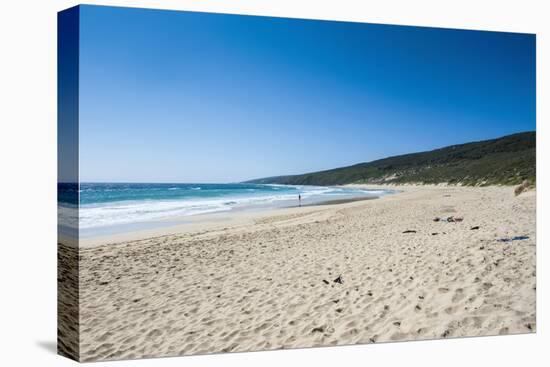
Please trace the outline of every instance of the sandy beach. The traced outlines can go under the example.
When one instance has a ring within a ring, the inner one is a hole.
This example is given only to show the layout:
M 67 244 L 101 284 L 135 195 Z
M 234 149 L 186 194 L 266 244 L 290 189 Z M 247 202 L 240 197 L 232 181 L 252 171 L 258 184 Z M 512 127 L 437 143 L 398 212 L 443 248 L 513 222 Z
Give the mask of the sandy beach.
M 372 200 L 241 214 L 234 218 L 224 218 L 131 236 L 88 241 L 79 250 L 79 287 L 80 305 L 79 316 L 80 350 L 64 350 L 68 354 L 78 354 L 81 361 L 120 359 L 353 344 L 536 332 L 535 190 L 515 196 L 513 187 L 495 187 L 397 186 L 400 193 Z M 59 281 L 61 295 L 74 281 L 70 271 L 61 271 Z M 75 257 L 74 250 L 60 244 L 60 258 Z

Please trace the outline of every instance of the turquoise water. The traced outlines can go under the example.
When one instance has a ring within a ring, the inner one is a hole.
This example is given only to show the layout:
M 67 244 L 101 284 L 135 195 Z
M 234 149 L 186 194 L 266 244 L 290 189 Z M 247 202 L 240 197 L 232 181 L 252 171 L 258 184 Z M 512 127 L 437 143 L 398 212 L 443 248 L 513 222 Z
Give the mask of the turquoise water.
M 299 204 L 298 198 L 299 194 L 303 205 L 330 200 L 384 195 L 392 192 L 388 190 L 372 190 L 338 187 L 245 184 L 244 183 L 222 184 L 180 183 L 176 184 L 162 183 L 81 183 L 79 188 L 72 186 L 59 187 L 60 222 L 65 220 L 65 225 L 72 227 L 78 226 L 80 230 L 92 230 L 106 227 L 153 222 L 182 217 L 211 213 L 255 209 L 295 206 Z M 80 208 L 75 218 L 75 202 L 80 202 Z

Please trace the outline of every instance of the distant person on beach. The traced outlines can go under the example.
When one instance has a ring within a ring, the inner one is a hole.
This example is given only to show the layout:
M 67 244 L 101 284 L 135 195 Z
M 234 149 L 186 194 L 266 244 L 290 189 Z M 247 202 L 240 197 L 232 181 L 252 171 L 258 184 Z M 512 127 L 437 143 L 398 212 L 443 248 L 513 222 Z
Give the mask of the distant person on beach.
M 301 194 L 298 195 L 299 203 L 299 207 L 301 207 Z

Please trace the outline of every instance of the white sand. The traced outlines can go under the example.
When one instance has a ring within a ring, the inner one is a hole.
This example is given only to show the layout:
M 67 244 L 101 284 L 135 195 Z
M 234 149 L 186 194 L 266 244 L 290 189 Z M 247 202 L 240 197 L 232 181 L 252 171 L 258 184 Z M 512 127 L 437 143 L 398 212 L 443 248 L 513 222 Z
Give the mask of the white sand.
M 80 360 L 118 359 L 333 345 L 534 332 L 536 328 L 535 311 L 535 191 L 515 197 L 511 187 L 498 188 L 424 187 L 405 186 L 402 193 L 375 200 L 328 206 L 288 209 L 259 214 L 246 214 L 230 222 L 219 220 L 204 226 L 189 226 L 171 230 L 170 235 L 80 249 Z M 433 222 L 434 217 L 464 217 L 459 223 Z M 501 243 L 497 239 L 528 235 L 526 239 Z M 344 284 L 333 282 L 340 275 Z M 401 233 L 413 229 L 417 233 Z

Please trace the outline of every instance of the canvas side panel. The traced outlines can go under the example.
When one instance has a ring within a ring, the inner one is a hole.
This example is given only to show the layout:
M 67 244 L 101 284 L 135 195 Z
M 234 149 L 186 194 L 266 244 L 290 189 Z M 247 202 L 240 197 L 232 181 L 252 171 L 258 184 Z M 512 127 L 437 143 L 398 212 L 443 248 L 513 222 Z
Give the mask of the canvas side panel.
M 79 158 L 78 152 L 79 110 L 79 7 L 74 7 L 58 13 L 58 256 L 58 292 L 57 315 L 57 349 L 59 354 L 79 361 L 79 269 L 78 244 Z

